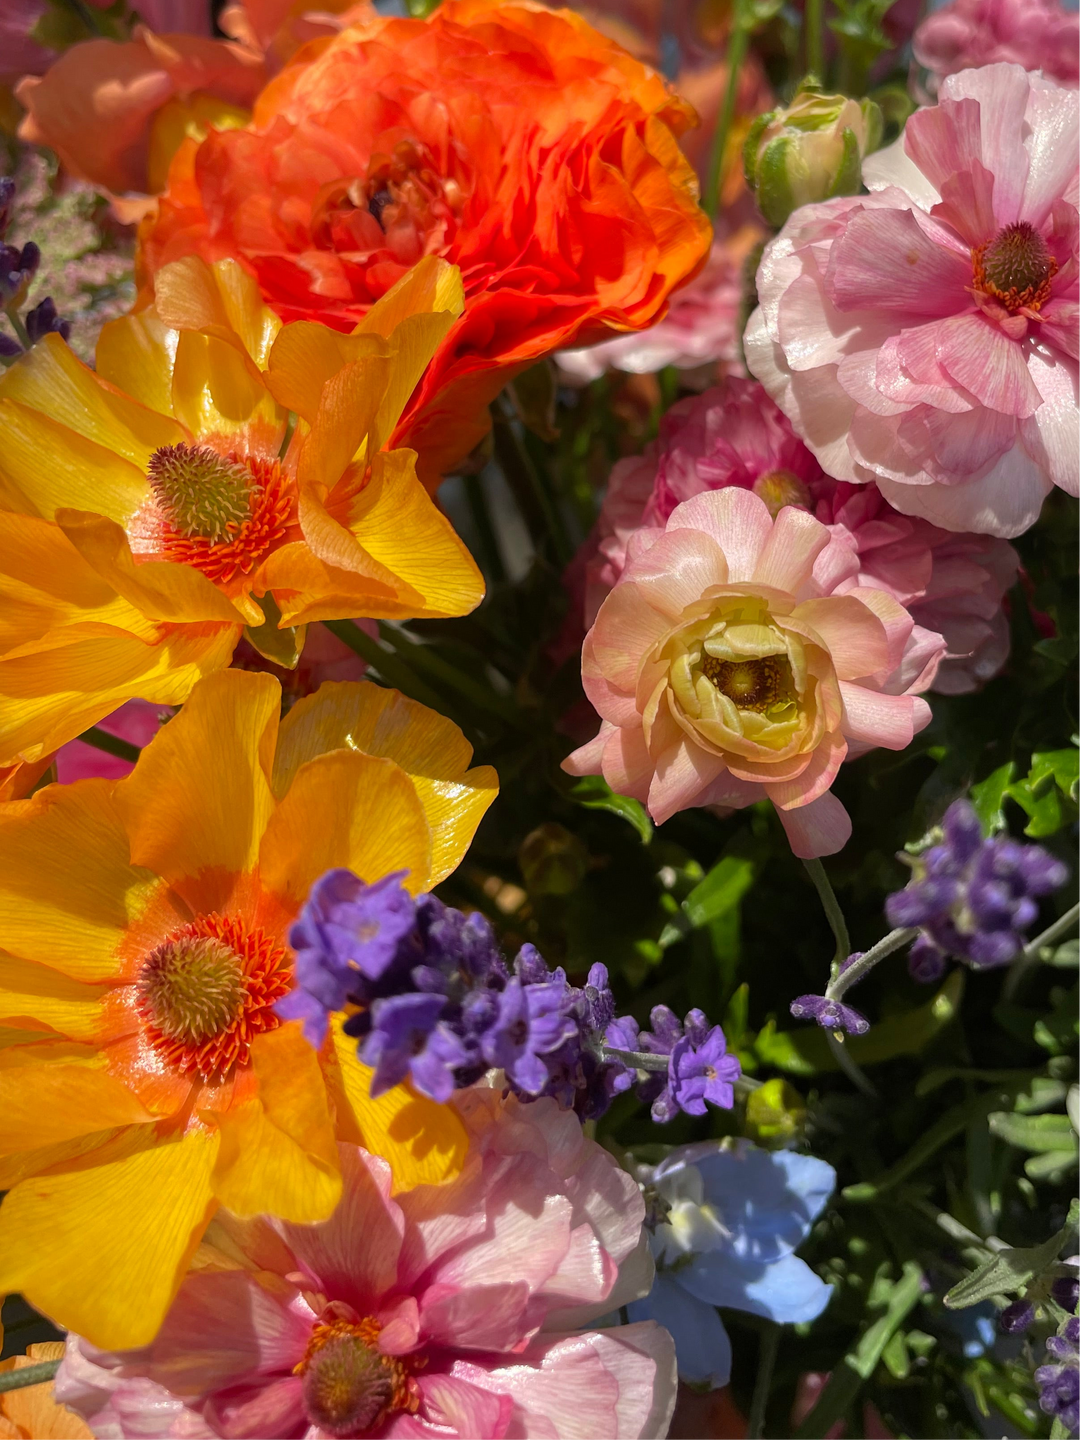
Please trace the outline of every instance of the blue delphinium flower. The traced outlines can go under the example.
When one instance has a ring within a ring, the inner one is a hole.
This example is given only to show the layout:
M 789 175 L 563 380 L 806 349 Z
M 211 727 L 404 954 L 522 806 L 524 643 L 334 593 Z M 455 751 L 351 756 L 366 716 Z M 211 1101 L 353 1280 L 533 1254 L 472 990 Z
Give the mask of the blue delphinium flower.
M 834 1169 L 819 1159 L 787 1151 L 769 1152 L 741 1139 L 735 1143 L 707 1142 L 676 1148 L 657 1167 L 639 1167 L 636 1173 L 645 1195 L 651 1248 L 658 1272 L 650 1296 L 628 1306 L 630 1321 L 653 1319 L 669 1330 L 675 1341 L 680 1378 L 716 1387 L 729 1382 L 732 1348 L 716 1306 L 737 1309 L 783 1324 L 814 1320 L 825 1308 L 833 1291 L 795 1253 L 835 1189 Z

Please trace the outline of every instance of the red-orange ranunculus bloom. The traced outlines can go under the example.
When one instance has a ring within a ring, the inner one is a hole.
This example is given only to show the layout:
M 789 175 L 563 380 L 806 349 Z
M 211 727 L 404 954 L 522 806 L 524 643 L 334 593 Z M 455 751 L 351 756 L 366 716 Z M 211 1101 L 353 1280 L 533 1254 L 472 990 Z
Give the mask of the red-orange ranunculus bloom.
M 486 406 L 513 372 L 558 348 L 601 340 L 613 332 L 643 329 L 663 317 L 671 291 L 698 271 L 709 249 L 710 227 L 698 204 L 696 180 L 675 139 L 697 118 L 659 76 L 574 14 L 523 1 L 448 0 L 427 20 L 381 18 L 307 45 L 258 98 L 251 125 L 186 142 L 176 154 L 156 218 L 143 226 L 141 262 L 144 275 L 183 255 L 235 256 L 256 275 L 266 302 L 286 320 L 317 319 L 345 331 L 423 254 L 437 254 L 461 266 L 466 312 L 449 333 L 408 406 L 393 442 L 420 450 L 430 483 L 481 438 L 487 426 Z

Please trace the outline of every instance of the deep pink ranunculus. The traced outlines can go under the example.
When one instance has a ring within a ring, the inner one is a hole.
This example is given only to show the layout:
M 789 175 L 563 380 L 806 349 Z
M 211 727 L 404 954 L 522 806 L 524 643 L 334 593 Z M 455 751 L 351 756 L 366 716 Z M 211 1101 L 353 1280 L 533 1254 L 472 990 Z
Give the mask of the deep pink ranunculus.
M 1013 62 L 1075 89 L 1080 81 L 1080 15 L 1074 10 L 1067 10 L 1060 0 L 952 0 L 923 19 L 913 37 L 914 59 L 928 71 L 927 88 L 935 94 L 944 78 L 957 72 L 1000 62 Z
M 481 1085 L 457 1093 L 453 1102 L 470 1133 L 469 1156 L 457 1181 L 394 1193 L 388 1164 L 355 1145 L 340 1145 L 345 1194 L 330 1220 L 308 1226 L 218 1213 L 208 1230 L 200 1263 L 189 1273 L 155 1341 L 140 1352 L 105 1353 L 72 1336 L 56 1384 L 57 1398 L 84 1416 L 96 1434 L 118 1437 L 303 1437 L 314 1440 L 357 1435 L 432 1440 L 579 1435 L 638 1440 L 666 1435 L 677 1389 L 674 1347 L 670 1335 L 652 1320 L 612 1329 L 590 1328 L 592 1320 L 647 1293 L 653 1281 L 639 1187 L 595 1141 L 584 1137 L 579 1119 L 548 1098 L 525 1104 Z
M 992 536 L 954 533 L 895 511 L 874 484 L 854 485 L 832 480 L 794 433 L 790 423 L 758 383 L 730 376 L 721 386 L 678 403 L 664 417 L 658 438 L 642 455 L 621 460 L 614 466 L 585 569 L 584 621 L 591 626 L 602 601 L 623 571 L 630 539 L 639 528 L 663 526 L 677 504 L 703 492 L 735 486 L 760 494 L 774 513 L 785 503 L 811 510 L 855 562 L 842 587 L 868 586 L 886 590 L 904 605 L 919 628 L 942 635 L 948 648 L 931 688 L 946 694 L 973 690 L 997 673 L 1008 655 L 1009 631 L 1001 600 L 1016 578 L 1019 558 L 1009 542 Z
M 797 210 L 765 252 L 758 274 L 759 307 L 746 330 L 747 362 L 830 475 L 851 482 L 875 481 L 894 508 L 950 529 L 1013 537 L 1032 526 L 1052 485 L 1078 493 L 1078 214 L 1078 94 L 1015 65 L 999 64 L 950 76 L 942 85 L 940 103 L 912 115 L 899 142 L 863 162 L 870 195 L 833 199 Z

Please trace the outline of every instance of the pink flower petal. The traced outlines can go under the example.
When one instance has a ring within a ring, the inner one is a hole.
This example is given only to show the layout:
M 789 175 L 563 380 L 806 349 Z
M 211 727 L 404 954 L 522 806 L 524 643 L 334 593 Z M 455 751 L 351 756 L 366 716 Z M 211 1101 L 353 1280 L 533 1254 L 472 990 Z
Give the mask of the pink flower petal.
M 263 1436 L 290 1435 L 307 1422 L 302 1396 L 302 1380 L 297 1376 L 289 1376 L 260 1384 L 254 1384 L 229 1390 L 208 1399 L 204 1412 L 214 1434 L 228 1437 L 232 1440 L 262 1440 Z
M 778 809 L 777 814 L 784 828 L 794 855 L 802 859 L 816 858 L 837 853 L 844 848 L 851 835 L 852 828 L 850 818 L 840 801 L 829 791 L 808 805 L 793 809 Z
M 971 304 L 965 288 L 971 285 L 971 258 L 932 240 L 908 210 L 867 210 L 851 218 L 842 236 L 831 249 L 825 284 L 831 297 L 840 310 L 865 309 L 894 310 L 907 315 L 947 316 Z
M 1074 497 L 1080 492 L 1080 450 L 1077 443 L 1077 417 L 1080 397 L 1077 362 L 1062 356 L 1054 358 L 1033 350 L 1028 359 L 1028 371 L 1044 402 L 1021 426 L 1021 439 L 1025 450 L 1037 461 L 1055 484 Z
M 893 750 L 901 750 L 911 743 L 914 733 L 913 697 L 905 695 L 895 696 L 882 693 L 842 680 L 840 687 L 844 702 L 844 731 L 850 740 Z
M 514 1406 L 510 1396 L 498 1394 L 454 1375 L 434 1373 L 421 1378 L 419 1382 L 422 1399 L 424 1418 L 435 1425 L 446 1426 L 456 1435 L 466 1440 L 494 1440 L 506 1434 Z
M 763 547 L 766 543 L 772 527 L 772 521 L 764 502 L 748 491 L 738 488 L 731 488 L 696 496 L 678 505 L 669 518 L 667 531 L 699 531 L 709 535 L 726 560 L 726 578 L 722 583 L 736 584 L 751 580 Z
M 1046 494 L 1053 482 L 1027 454 L 1021 444 L 1016 444 L 985 475 L 968 483 L 946 486 L 925 486 L 879 482 L 882 492 L 894 507 L 906 514 L 919 515 L 949 529 L 995 535 L 1010 538 L 1024 533 L 1038 518 Z
M 456 1350 L 498 1351 L 513 1348 L 523 1335 L 524 1319 L 530 1296 L 529 1284 L 521 1282 L 488 1285 L 472 1284 L 467 1290 L 441 1284 L 430 1289 L 421 1298 L 421 1321 L 425 1341 L 436 1344 L 443 1344 Z
M 617 587 L 598 614 L 596 630 L 596 647 L 598 663 L 611 675 L 605 655 L 601 651 L 601 633 L 605 644 L 615 646 L 610 637 L 613 618 L 604 616 L 606 608 L 625 585 L 631 583 L 640 590 L 642 598 L 661 616 L 672 622 L 679 621 L 688 605 L 698 600 L 707 589 L 727 583 L 729 574 L 724 555 L 711 537 L 699 530 L 681 529 L 669 523 L 668 531 L 643 555 L 629 562 L 623 576 L 623 586 Z M 671 516 L 674 521 L 682 506 Z
M 888 642 L 884 627 L 878 617 L 864 604 L 852 595 L 826 597 L 804 601 L 795 608 L 789 620 L 793 628 L 818 640 L 826 650 L 839 679 L 856 679 L 886 668 L 889 659 Z
M 764 788 L 768 797 L 779 810 L 793 807 L 802 808 L 818 799 L 828 790 L 847 754 L 847 742 L 842 734 L 831 731 L 814 751 L 806 768 L 796 780 L 766 781 Z
M 806 510 L 786 507 L 781 509 L 769 531 L 766 542 L 748 579 L 759 585 L 768 586 L 799 598 L 813 590 L 811 582 L 815 562 L 831 539 L 828 529 Z
M 938 360 L 947 372 L 990 410 L 1023 419 L 1032 414 L 1041 402 L 1041 397 L 1028 372 L 1023 348 L 981 315 L 967 314 L 939 322 L 935 329 Z
M 678 811 L 698 803 L 698 797 L 726 767 L 722 757 L 706 751 L 684 736 L 659 756 L 648 794 L 648 809 L 655 822 L 660 825 Z

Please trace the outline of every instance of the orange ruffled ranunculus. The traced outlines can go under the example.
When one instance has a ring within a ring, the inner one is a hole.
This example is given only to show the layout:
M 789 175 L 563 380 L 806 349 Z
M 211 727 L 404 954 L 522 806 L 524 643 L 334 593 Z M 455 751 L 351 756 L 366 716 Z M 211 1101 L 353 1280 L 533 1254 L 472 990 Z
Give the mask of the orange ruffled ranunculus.
M 314 879 L 340 865 L 372 881 L 400 869 L 410 892 L 427 891 L 457 866 L 497 788 L 491 768 L 468 769 L 472 751 L 455 725 L 417 703 L 367 682 L 328 683 L 279 720 L 281 686 L 270 676 L 227 670 L 203 681 L 121 782 L 85 779 L 0 807 L 0 900 L 5 951 L 0 957 L 0 1186 L 9 1192 L 0 1209 L 0 1293 L 17 1291 L 60 1324 L 109 1349 L 146 1344 L 156 1332 L 206 1225 L 219 1204 L 242 1216 L 266 1212 L 303 1224 L 328 1218 L 341 1192 L 336 1141 L 358 1142 L 389 1161 L 399 1188 L 448 1180 L 459 1171 L 467 1141 L 454 1112 L 399 1086 L 374 1102 L 353 1042 L 336 1030 L 317 1054 L 296 1022 L 280 1023 L 271 1006 L 292 984 L 287 932 Z
M 348 331 L 421 255 L 440 255 L 462 268 L 465 314 L 449 333 L 402 418 L 395 439 L 421 451 L 421 474 L 429 486 L 485 434 L 488 403 L 516 371 L 554 350 L 648 327 L 664 315 L 671 292 L 697 272 L 708 254 L 711 229 L 698 203 L 697 181 L 676 140 L 697 118 L 659 76 L 573 13 L 526 2 L 448 0 L 426 20 L 382 18 L 307 45 L 258 98 L 251 125 L 181 145 L 155 219 L 145 223 L 139 257 L 144 276 L 182 255 L 236 256 L 255 277 L 268 304 L 285 320 L 316 318 Z
M 349 338 L 313 322 L 285 326 L 262 304 L 252 279 L 232 260 L 209 267 L 195 257 L 167 268 L 158 275 L 156 307 L 108 323 L 101 333 L 94 372 L 77 360 L 58 335 L 48 336 L 0 379 L 0 574 L 0 765 L 39 759 L 134 697 L 161 703 L 182 703 L 199 676 L 227 665 L 243 633 L 270 659 L 295 665 L 307 621 L 352 617 L 442 617 L 469 612 L 483 596 L 483 581 L 467 550 L 419 483 L 411 450 L 383 448 L 425 365 L 462 308 L 460 281 L 455 268 L 431 256 L 406 275 Z M 289 410 L 300 417 L 284 455 Z

